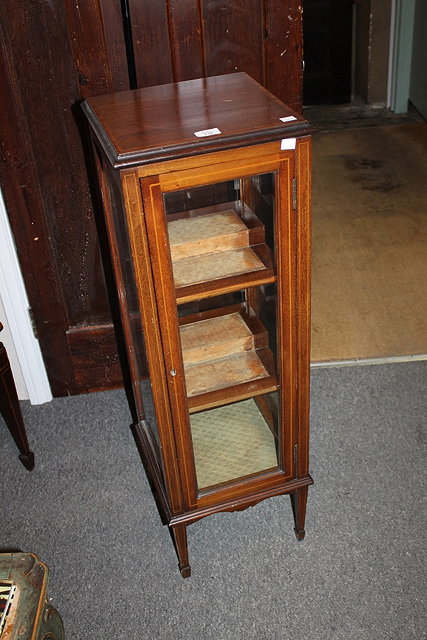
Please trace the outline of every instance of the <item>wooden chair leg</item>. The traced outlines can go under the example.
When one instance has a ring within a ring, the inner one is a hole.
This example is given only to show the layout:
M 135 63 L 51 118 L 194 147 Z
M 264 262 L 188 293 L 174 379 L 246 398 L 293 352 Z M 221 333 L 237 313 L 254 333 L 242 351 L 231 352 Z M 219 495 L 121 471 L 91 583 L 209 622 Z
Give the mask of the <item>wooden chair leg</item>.
M 25 427 L 19 402 L 9 360 L 4 345 L 0 342 L 0 409 L 6 424 L 20 452 L 19 458 L 24 466 L 31 471 L 34 467 L 34 456 L 29 447 Z
M 188 554 L 187 533 L 185 524 L 178 524 L 170 528 L 174 542 L 175 547 L 178 557 L 179 563 L 179 567 L 182 577 L 186 578 L 191 576 L 191 568 L 189 564 Z
M 294 530 L 296 536 L 299 541 L 304 539 L 305 535 L 305 521 L 307 500 L 308 490 L 308 486 L 299 489 L 295 492 L 290 494 L 291 502 L 293 511 L 295 526 Z

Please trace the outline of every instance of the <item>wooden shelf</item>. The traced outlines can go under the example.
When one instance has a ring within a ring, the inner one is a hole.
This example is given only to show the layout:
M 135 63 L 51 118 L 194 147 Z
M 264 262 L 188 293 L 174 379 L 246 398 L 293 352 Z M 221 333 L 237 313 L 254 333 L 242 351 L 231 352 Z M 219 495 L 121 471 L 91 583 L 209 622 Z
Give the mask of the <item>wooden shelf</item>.
M 268 346 L 267 332 L 259 319 L 247 315 L 241 306 L 237 305 L 197 315 L 197 320 L 193 317 L 180 320 L 180 330 L 186 381 L 188 405 L 191 413 L 226 404 L 272 391 L 277 389 L 273 355 Z
M 249 286 L 264 284 L 275 280 L 271 251 L 264 241 L 264 226 L 246 204 L 237 201 L 168 216 L 168 228 L 175 286 L 178 304 L 199 298 L 211 296 Z

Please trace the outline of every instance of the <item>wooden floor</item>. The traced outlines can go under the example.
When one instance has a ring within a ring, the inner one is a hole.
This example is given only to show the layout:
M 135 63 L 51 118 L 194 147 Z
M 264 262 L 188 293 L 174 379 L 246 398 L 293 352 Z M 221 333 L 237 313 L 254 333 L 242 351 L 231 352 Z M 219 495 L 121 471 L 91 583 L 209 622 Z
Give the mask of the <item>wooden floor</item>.
M 427 124 L 419 122 L 355 128 L 318 133 L 314 135 L 313 176 L 313 270 L 312 363 L 378 359 L 404 359 L 427 354 Z

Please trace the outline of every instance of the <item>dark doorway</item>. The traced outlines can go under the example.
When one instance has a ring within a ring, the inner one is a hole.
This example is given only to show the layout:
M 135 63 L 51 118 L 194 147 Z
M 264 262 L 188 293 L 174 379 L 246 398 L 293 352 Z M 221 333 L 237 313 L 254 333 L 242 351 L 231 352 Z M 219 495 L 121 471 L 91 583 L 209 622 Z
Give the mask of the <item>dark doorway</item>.
M 303 28 L 304 40 L 304 90 L 303 101 L 305 105 L 320 104 L 342 104 L 351 101 L 352 39 L 352 28 L 353 0 L 304 0 Z

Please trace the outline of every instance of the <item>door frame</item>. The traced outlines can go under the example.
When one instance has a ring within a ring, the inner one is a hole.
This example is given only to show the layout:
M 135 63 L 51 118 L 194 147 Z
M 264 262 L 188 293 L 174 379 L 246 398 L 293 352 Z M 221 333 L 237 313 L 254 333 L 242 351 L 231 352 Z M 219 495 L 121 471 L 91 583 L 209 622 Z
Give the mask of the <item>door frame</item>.
M 41 353 L 39 343 L 34 334 L 30 318 L 28 300 L 17 256 L 14 242 L 2 194 L 0 190 L 0 295 L 5 311 L 7 324 L 10 330 L 18 359 L 18 364 L 10 356 L 12 369 L 19 364 L 31 404 L 41 404 L 52 400 L 52 396 L 43 359 Z
M 410 89 L 412 54 L 412 49 L 416 0 L 393 0 L 392 11 L 391 40 L 390 48 L 389 75 L 388 105 L 393 112 L 398 113 L 406 113 L 408 109 L 408 104 Z

